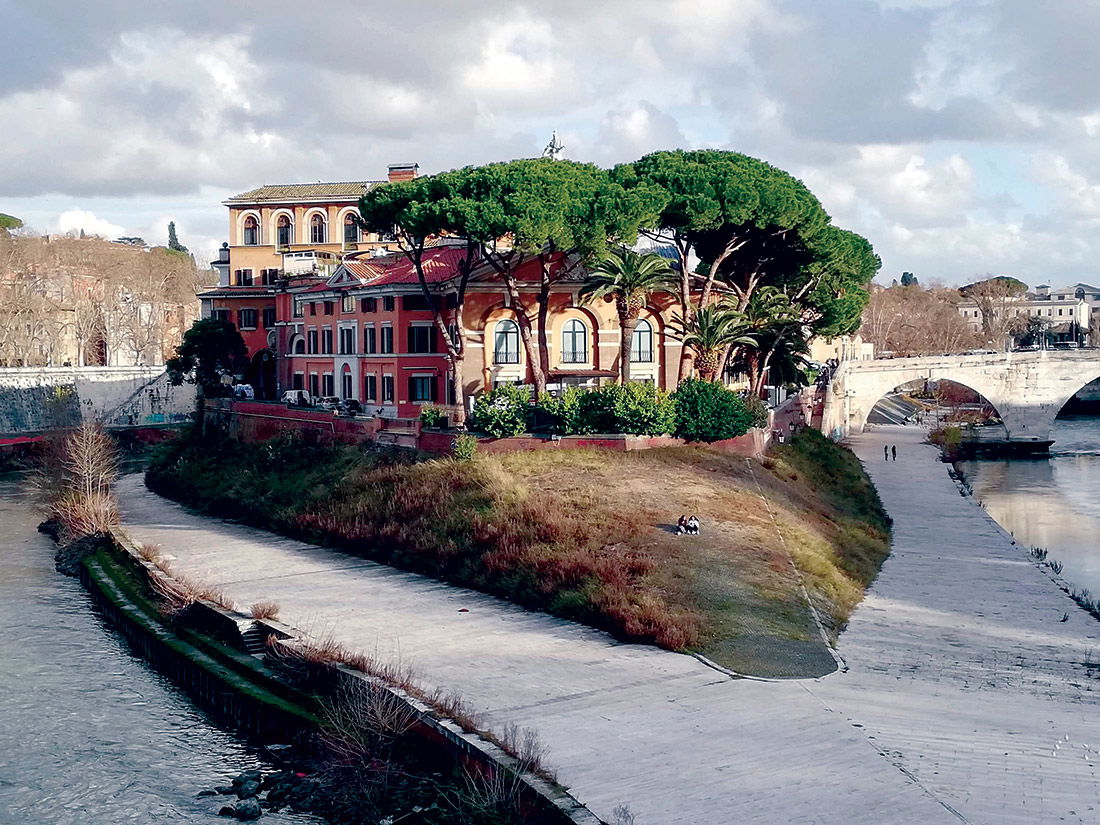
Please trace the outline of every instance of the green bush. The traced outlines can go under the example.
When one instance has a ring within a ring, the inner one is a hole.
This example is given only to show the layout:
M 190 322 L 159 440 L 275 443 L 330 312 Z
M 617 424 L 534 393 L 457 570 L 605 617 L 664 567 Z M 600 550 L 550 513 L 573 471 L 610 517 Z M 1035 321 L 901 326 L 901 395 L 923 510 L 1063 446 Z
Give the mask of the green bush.
M 427 428 L 441 428 L 446 420 L 446 415 L 440 408 L 430 405 L 426 405 L 421 408 L 420 416 L 420 420 L 423 426 Z
M 524 433 L 527 429 L 530 410 L 530 392 L 529 387 L 505 384 L 477 397 L 469 422 L 469 427 L 497 438 L 515 436 Z
M 760 417 L 743 398 L 717 383 L 695 379 L 686 379 L 672 395 L 676 405 L 676 435 L 689 441 L 709 442 L 736 437 L 745 434 Z
M 579 431 L 581 397 L 587 394 L 578 388 L 570 387 L 555 397 L 545 395 L 535 406 L 536 415 L 543 421 L 549 432 L 559 435 L 573 434 Z
M 548 422 L 549 431 L 559 434 L 593 434 L 597 433 L 653 435 L 671 434 L 675 427 L 675 405 L 670 395 L 652 385 L 632 382 L 625 386 L 613 384 L 586 391 L 571 387 L 556 398 L 544 398 L 535 409 Z
M 475 457 L 478 446 L 478 442 L 476 437 L 467 433 L 458 435 L 454 440 L 452 444 L 452 457 L 457 461 L 471 461 Z
M 743 400 L 752 418 L 750 427 L 754 428 L 766 428 L 769 423 L 769 411 L 767 406 L 762 399 L 755 395 L 743 396 Z

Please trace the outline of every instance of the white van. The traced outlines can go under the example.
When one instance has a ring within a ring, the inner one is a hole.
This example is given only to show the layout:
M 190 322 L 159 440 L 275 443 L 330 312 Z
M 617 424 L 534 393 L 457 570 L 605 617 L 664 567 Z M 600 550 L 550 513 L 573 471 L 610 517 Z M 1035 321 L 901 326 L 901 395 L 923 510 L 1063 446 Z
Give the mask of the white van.
M 309 392 L 303 389 L 292 389 L 284 392 L 281 397 L 281 402 L 288 405 L 305 406 L 312 405 L 313 400 Z

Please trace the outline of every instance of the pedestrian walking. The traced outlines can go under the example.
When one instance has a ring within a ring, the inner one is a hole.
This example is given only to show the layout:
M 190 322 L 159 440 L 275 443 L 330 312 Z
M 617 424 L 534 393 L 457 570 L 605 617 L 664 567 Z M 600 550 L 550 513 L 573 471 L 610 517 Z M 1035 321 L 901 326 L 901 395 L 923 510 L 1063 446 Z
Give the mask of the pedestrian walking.
M 884 460 L 888 461 L 889 459 L 889 447 L 888 445 L 884 445 Z
M 892 460 L 896 461 L 897 456 L 897 452 L 896 445 L 892 445 L 891 448 Z

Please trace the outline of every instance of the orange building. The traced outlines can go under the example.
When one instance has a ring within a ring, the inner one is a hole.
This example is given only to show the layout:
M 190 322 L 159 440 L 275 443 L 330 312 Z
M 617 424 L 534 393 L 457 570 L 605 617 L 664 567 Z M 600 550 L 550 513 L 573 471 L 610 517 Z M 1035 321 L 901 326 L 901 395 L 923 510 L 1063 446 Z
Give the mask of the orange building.
M 393 239 L 361 235 L 353 218 L 360 195 L 380 182 L 265 186 L 229 199 L 231 240 L 213 265 L 219 270 L 220 287 L 202 294 L 204 317 L 223 317 L 239 326 L 252 361 L 244 377 L 261 398 L 276 398 L 283 389 L 303 389 L 314 395 L 358 400 L 367 412 L 388 418 L 414 418 L 425 403 L 445 407 L 454 405 L 447 347 L 428 307 L 414 267 L 402 254 L 386 251 Z M 599 385 L 619 377 L 620 327 L 613 301 L 582 302 L 577 298 L 585 274 L 578 269 L 573 277 L 553 281 L 548 307 L 546 343 L 549 356 L 548 388 Z M 467 398 L 502 383 L 529 383 L 533 376 L 521 339 L 516 310 L 497 272 L 484 261 L 472 269 L 462 318 L 466 343 L 461 380 Z M 672 297 L 660 296 L 643 313 L 633 338 L 632 379 L 674 390 L 681 345 L 665 333 Z M 425 271 L 431 292 L 439 298 L 449 330 L 456 325 L 454 301 L 465 246 L 443 242 L 425 252 Z M 540 263 L 531 257 L 515 273 L 536 337 Z M 390 166 L 390 181 L 414 176 L 415 164 Z M 332 228 L 341 230 L 334 242 Z

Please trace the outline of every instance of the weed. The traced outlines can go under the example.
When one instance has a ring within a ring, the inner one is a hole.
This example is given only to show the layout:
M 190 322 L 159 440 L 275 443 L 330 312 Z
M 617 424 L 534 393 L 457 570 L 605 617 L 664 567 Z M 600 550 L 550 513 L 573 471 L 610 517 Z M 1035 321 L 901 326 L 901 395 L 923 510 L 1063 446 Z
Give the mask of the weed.
M 252 617 L 257 620 L 268 619 L 275 619 L 279 616 L 280 606 L 277 602 L 271 601 L 264 601 L 252 604 L 249 608 L 249 612 Z

